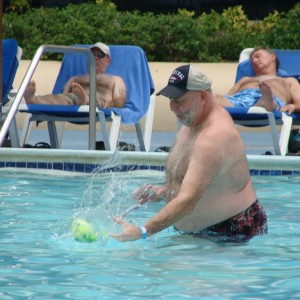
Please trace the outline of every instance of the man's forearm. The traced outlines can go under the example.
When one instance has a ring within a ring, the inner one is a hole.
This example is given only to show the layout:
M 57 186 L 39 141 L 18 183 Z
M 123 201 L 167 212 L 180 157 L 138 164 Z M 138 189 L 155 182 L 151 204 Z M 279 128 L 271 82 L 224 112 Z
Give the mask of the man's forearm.
M 89 86 L 89 81 L 90 83 L 89 76 L 74 76 L 70 78 L 66 84 L 63 91 L 64 94 L 71 92 L 71 86 L 72 82 L 76 82 L 82 86 L 83 87 Z
M 163 207 L 157 214 L 144 224 L 148 234 L 151 235 L 156 233 L 172 225 L 178 221 L 183 217 L 188 214 L 188 207 L 190 206 L 181 201 L 177 201 L 177 197 Z

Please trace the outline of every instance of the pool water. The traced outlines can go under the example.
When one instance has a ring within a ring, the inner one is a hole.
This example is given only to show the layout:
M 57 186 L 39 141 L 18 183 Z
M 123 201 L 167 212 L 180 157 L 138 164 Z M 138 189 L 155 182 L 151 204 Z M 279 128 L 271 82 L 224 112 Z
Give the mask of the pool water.
M 111 220 L 112 215 L 125 215 L 128 209 L 135 204 L 131 197 L 132 190 L 142 184 L 149 183 L 158 184 L 163 182 L 163 172 L 139 172 L 79 175 L 66 173 L 15 172 L 7 170 L 1 171 L 0 198 L 1 215 L 0 232 L 0 299 L 300 299 L 300 211 L 299 190 L 300 176 L 258 176 L 253 178 L 259 199 L 267 211 L 269 227 L 269 234 L 255 237 L 247 243 L 218 243 L 207 239 L 178 235 L 171 227 L 150 238 L 133 242 L 121 243 L 106 237 L 94 243 L 79 243 L 74 240 L 71 230 L 71 222 L 79 216 L 87 219 L 97 226 L 104 226 L 108 232 L 120 230 Z M 163 203 L 153 203 L 133 210 L 126 215 L 126 220 L 140 224 L 155 214 Z

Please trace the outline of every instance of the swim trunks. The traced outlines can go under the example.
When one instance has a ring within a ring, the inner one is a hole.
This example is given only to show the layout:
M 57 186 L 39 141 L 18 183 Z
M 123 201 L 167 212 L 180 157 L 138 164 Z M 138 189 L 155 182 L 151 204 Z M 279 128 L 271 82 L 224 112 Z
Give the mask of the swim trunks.
M 259 89 L 247 89 L 230 96 L 229 95 L 225 95 L 225 96 L 234 106 L 235 107 L 243 107 L 248 108 L 255 105 L 260 99 L 261 99 L 262 95 Z M 273 95 L 273 98 L 277 105 L 277 109 L 287 104 L 281 100 L 277 97 Z
M 69 104 L 70 105 L 77 105 L 77 103 L 78 97 L 73 93 L 70 93 L 66 94 L 61 94 Z
M 234 216 L 220 223 L 210 226 L 205 229 L 198 232 L 190 233 L 182 232 L 180 233 L 187 234 L 191 234 L 196 236 L 209 237 L 215 239 L 219 241 L 235 241 L 233 242 L 247 241 L 256 235 L 267 233 L 268 229 L 267 222 L 267 217 L 264 209 L 260 204 L 257 199 L 250 207 Z
M 66 94 L 61 94 L 69 104 L 70 105 L 78 105 L 78 97 L 73 93 L 68 93 Z M 99 93 L 97 91 L 96 96 L 96 100 L 98 108 L 99 107 L 103 107 L 104 105 L 104 101 L 101 97 Z

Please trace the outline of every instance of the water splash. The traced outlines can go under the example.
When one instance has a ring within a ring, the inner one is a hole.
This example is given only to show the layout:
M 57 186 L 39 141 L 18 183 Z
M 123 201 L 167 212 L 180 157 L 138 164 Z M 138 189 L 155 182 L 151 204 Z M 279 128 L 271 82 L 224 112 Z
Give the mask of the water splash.
M 135 213 L 131 214 L 130 213 L 140 206 L 135 201 L 132 197 L 132 191 L 136 188 L 141 185 L 141 180 L 129 172 L 121 172 L 122 162 L 118 151 L 106 162 L 93 170 L 91 179 L 88 182 L 84 193 L 84 197 L 79 208 L 74 215 L 74 219 L 79 218 L 83 219 L 90 223 L 100 232 L 106 232 L 108 233 L 117 230 L 118 225 L 114 222 L 113 217 L 120 217 L 128 219 L 126 220 L 134 223 Z M 108 234 L 100 234 L 102 244 L 106 243 L 108 239 Z

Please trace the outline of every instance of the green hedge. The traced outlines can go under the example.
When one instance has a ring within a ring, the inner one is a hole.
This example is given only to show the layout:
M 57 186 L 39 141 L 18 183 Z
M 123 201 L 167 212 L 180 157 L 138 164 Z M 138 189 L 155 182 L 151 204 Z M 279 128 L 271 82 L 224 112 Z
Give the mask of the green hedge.
M 221 15 L 215 11 L 195 17 L 193 12 L 180 10 L 175 14 L 160 14 L 133 12 L 117 12 L 115 5 L 107 0 L 98 0 L 96 4 L 92 3 L 88 4 L 70 5 L 63 9 L 53 8 L 43 8 L 30 10 L 22 14 L 8 13 L 3 14 L 3 38 L 14 37 L 23 49 L 23 59 L 31 59 L 39 46 L 43 44 L 68 45 L 75 44 L 91 44 L 97 41 L 101 41 L 110 44 L 131 44 L 138 45 L 144 49 L 149 61 L 211 62 L 228 61 L 236 61 L 242 49 L 259 45 L 267 46 L 273 48 L 300 49 L 300 4 L 296 4 L 294 8 L 287 13 L 280 13 L 276 11 L 260 22 L 253 22 L 249 21 L 241 6 L 225 9 Z M 56 54 L 45 54 L 43 58 L 48 59 L 55 59 L 60 57 Z

